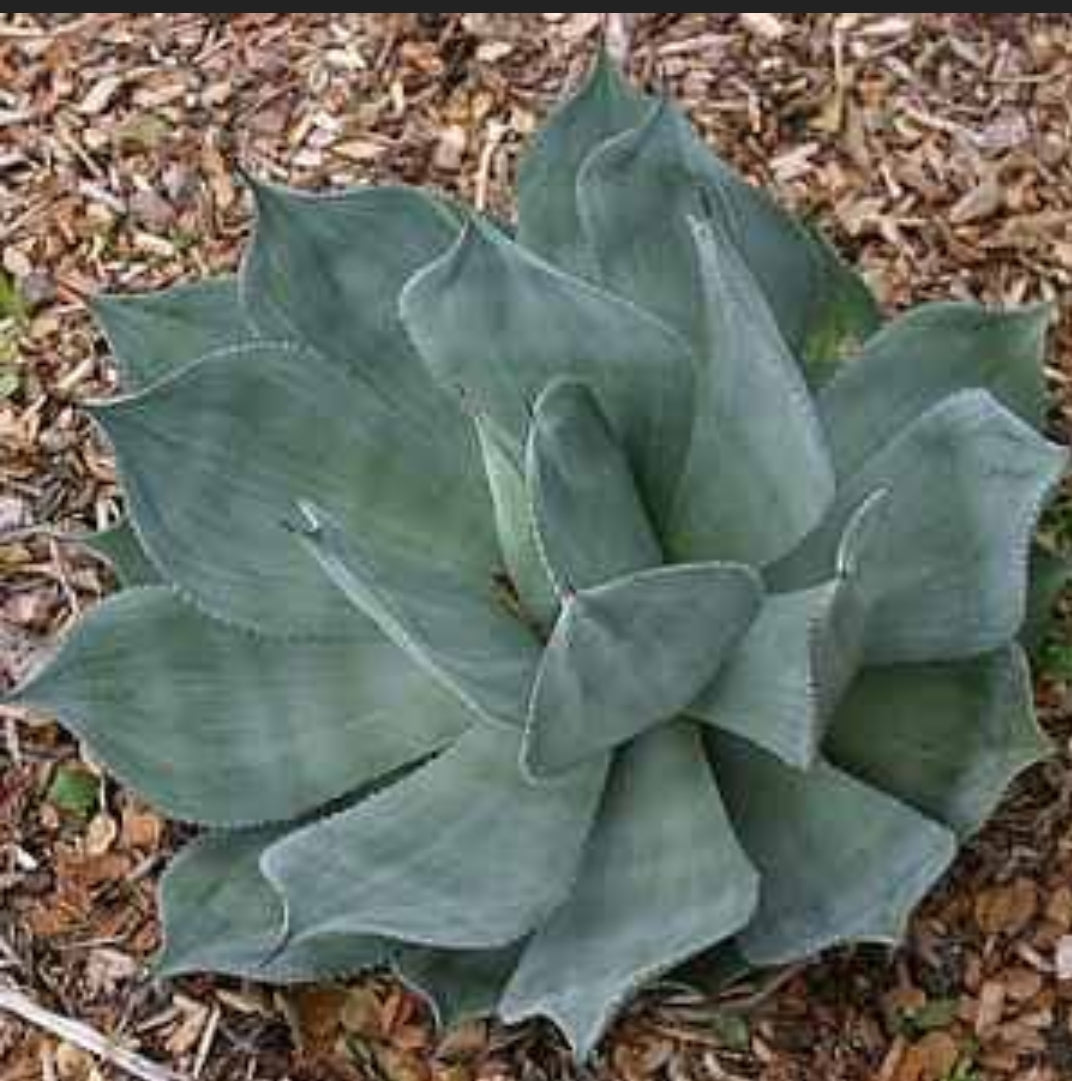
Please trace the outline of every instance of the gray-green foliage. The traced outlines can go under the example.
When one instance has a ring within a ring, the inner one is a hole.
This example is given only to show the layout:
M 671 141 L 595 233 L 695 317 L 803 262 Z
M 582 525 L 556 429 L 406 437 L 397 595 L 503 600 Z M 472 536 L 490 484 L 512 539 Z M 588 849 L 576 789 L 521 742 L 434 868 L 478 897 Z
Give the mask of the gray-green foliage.
M 1044 754 L 1019 636 L 1028 605 L 1028 549 L 1039 511 L 1064 470 L 1065 453 L 1039 435 L 1046 311 L 992 312 L 967 304 L 929 306 L 882 325 L 867 287 L 824 243 L 714 157 L 673 106 L 634 92 L 606 60 L 541 133 L 521 172 L 519 240 L 419 189 L 359 189 L 320 198 L 256 186 L 257 231 L 239 277 L 97 305 L 125 382 L 124 396 L 92 407 L 119 459 L 130 522 L 96 546 L 117 562 L 125 589 L 89 614 L 19 697 L 58 714 L 118 775 L 172 815 L 213 828 L 175 860 L 163 882 L 164 973 L 209 969 L 273 980 L 310 980 L 389 962 L 441 1003 L 446 1019 L 490 1010 L 512 1021 L 546 1014 L 586 1056 L 633 989 L 698 955 L 765 966 L 810 955 L 842 940 L 896 941 L 911 910 L 989 813 L 1012 776 Z

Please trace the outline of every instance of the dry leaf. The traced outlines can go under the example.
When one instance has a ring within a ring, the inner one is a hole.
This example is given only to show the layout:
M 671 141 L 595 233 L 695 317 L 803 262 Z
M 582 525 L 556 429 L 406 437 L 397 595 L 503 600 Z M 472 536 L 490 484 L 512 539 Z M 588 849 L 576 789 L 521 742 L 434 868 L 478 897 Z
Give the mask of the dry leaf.
M 988 981 L 982 987 L 979 998 L 975 1024 L 975 1031 L 977 1036 L 984 1038 L 999 1026 L 1004 1016 L 1007 994 L 1005 984 L 999 981 Z
M 84 977 L 89 994 L 95 998 L 112 996 L 122 984 L 134 978 L 138 974 L 139 968 L 136 960 L 117 950 L 104 947 L 93 949 L 88 956 Z
M 109 75 L 100 79 L 90 90 L 77 107 L 79 112 L 87 116 L 94 116 L 99 115 L 107 109 L 125 83 L 125 77 L 121 75 Z
M 979 927 L 988 935 L 1004 934 L 1012 937 L 1024 930 L 1036 916 L 1039 905 L 1038 889 L 1029 879 L 1019 879 L 1012 884 L 985 891 L 976 897 L 975 916 Z
M 955 225 L 963 225 L 980 222 L 992 217 L 1000 211 L 1004 203 L 1004 191 L 995 173 L 990 173 L 978 185 L 963 196 L 950 211 L 950 221 Z
M 466 129 L 459 125 L 449 125 L 442 130 L 432 157 L 432 162 L 435 168 L 445 172 L 455 172 L 459 171 L 463 163 L 468 143 L 468 134 Z
M 95 1069 L 95 1060 L 86 1052 L 68 1043 L 60 1043 L 56 1048 L 54 1056 L 55 1072 L 60 1081 L 90 1081 Z
M 99 813 L 91 820 L 85 834 L 84 845 L 86 854 L 91 857 L 100 857 L 109 852 L 114 845 L 119 833 L 119 829 L 113 817 L 106 813 Z
M 1072 937 L 1065 936 L 1058 942 L 1055 957 L 1055 966 L 1057 978 L 1060 982 L 1072 982 Z

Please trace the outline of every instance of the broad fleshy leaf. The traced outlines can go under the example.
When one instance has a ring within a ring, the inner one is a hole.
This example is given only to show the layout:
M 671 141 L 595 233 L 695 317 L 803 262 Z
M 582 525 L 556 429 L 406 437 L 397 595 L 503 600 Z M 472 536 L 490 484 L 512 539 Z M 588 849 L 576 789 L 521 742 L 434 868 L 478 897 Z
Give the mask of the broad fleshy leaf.
M 1052 320 L 1052 309 L 1042 306 L 1005 312 L 967 303 L 936 303 L 915 309 L 886 326 L 868 342 L 858 357 L 844 364 L 817 400 L 839 477 L 851 478 L 873 454 L 929 409 L 960 390 L 983 389 L 1027 423 L 1039 429 L 1044 418 L 1045 386 L 1043 365 L 1047 330 Z
M 107 562 L 112 568 L 121 586 L 126 588 L 161 584 L 161 576 L 146 554 L 129 520 L 125 520 L 106 530 L 73 538 Z
M 212 833 L 191 842 L 171 863 L 161 883 L 161 916 L 165 942 L 154 966 L 158 975 L 168 977 L 206 971 L 262 981 L 296 983 L 328 979 L 384 964 L 390 956 L 390 944 L 378 939 L 353 936 L 326 937 L 293 949 L 284 948 L 284 903 L 259 870 L 260 855 L 285 832 L 276 827 L 245 831 Z
M 500 433 L 487 417 L 475 417 L 474 421 L 480 441 L 502 557 L 524 618 L 531 621 L 542 634 L 555 623 L 559 609 L 559 600 L 539 545 L 533 508 L 526 480 L 524 462 L 509 438 Z
M 856 681 L 837 714 L 826 745 L 833 762 L 860 779 L 895 796 L 933 818 L 947 824 L 964 839 L 975 833 L 992 813 L 1014 777 L 1052 752 L 1052 748 L 1036 722 L 1030 673 L 1021 649 L 1014 647 L 983 658 L 947 665 L 916 665 L 869 669 Z
M 523 777 L 518 764 L 518 734 L 478 725 L 431 763 L 353 808 L 317 822 L 280 841 L 265 853 L 261 869 L 286 899 L 289 939 L 294 944 L 327 934 L 379 934 L 419 944 L 460 949 L 484 949 L 509 945 L 528 935 L 563 901 L 571 886 L 604 784 L 606 761 L 595 762 L 550 784 L 534 786 Z
M 594 256 L 587 246 L 578 207 L 577 183 L 583 167 L 592 153 L 610 138 L 640 125 L 655 106 L 655 100 L 637 92 L 624 78 L 605 50 L 601 51 L 584 86 L 558 108 L 535 137 L 521 164 L 518 180 L 519 225 L 518 238 L 521 244 L 550 262 L 575 275 L 589 277 L 595 274 Z
M 767 596 L 758 615 L 717 677 L 689 707 L 688 715 L 753 742 L 795 768 L 810 769 L 815 763 L 828 720 L 859 668 L 864 641 L 867 613 L 859 567 L 877 530 L 885 527 L 886 494 L 879 493 L 860 508 L 845 530 L 833 580 L 811 589 Z
M 714 156 L 681 113 L 665 101 L 640 126 L 611 140 L 588 159 L 578 183 L 581 218 L 607 286 L 658 314 L 700 348 L 707 339 L 704 298 L 687 220 L 712 214 L 760 286 L 792 355 L 815 363 L 820 370 L 851 341 L 865 340 L 879 327 L 878 307 L 863 281 L 845 265 L 817 233 L 798 224 L 764 192 L 748 184 Z
M 559 1023 L 581 1061 L 588 1057 L 616 1010 L 642 983 L 665 972 L 698 951 L 732 936 L 748 922 L 757 906 L 758 876 L 735 837 L 694 727 L 678 721 L 640 737 L 616 758 L 608 788 L 574 891 L 526 947 L 503 999 L 502 1012 L 508 1022 L 541 1013 Z
M 687 344 L 663 324 L 634 306 L 541 261 L 486 224 L 475 220 L 450 252 L 414 277 L 401 296 L 402 319 L 423 357 L 443 387 L 463 396 L 468 411 L 487 414 L 520 450 L 524 445 L 532 409 L 544 386 L 561 377 L 583 380 L 593 389 L 625 449 L 646 506 L 658 522 L 665 513 L 682 470 L 691 428 L 694 362 Z
M 719 564 L 669 566 L 643 571 L 567 597 L 562 615 L 545 650 L 534 689 L 524 751 L 526 769 L 539 777 L 555 775 L 623 743 L 683 711 L 711 679 L 749 627 L 761 604 L 762 588 L 754 573 L 743 567 Z
M 721 559 L 763 566 L 783 556 L 818 525 L 835 492 L 833 472 L 809 395 L 765 300 L 743 260 L 721 231 L 694 220 L 691 225 L 705 324 L 705 351 L 697 395 L 697 412 L 688 462 L 666 540 L 672 554 L 678 560 Z
M 445 443 L 461 444 L 460 430 L 465 424 L 453 401 L 436 386 L 407 339 L 399 318 L 398 297 L 411 276 L 449 248 L 461 229 L 458 217 L 446 204 L 417 188 L 373 187 L 315 195 L 251 181 L 257 212 L 255 233 L 241 272 L 242 301 L 249 316 L 265 335 L 304 342 L 345 369 L 404 424 L 440 429 Z
M 311 496 L 344 523 L 354 522 L 435 567 L 444 565 L 483 582 L 496 564 L 497 544 L 475 439 L 448 452 L 434 433 L 408 425 L 340 366 L 296 346 L 264 343 L 215 354 L 143 393 L 97 406 L 93 411 L 113 443 L 124 479 L 131 515 L 151 559 L 166 577 L 214 616 L 268 633 L 326 635 L 353 620 L 347 606 L 292 535 L 298 500 Z
M 380 542 L 356 528 L 347 533 L 319 508 L 301 505 L 309 524 L 302 540 L 327 577 L 357 609 L 376 623 L 385 635 L 457 699 L 490 723 L 520 727 L 525 721 L 528 700 L 540 660 L 539 641 L 532 628 L 526 626 L 497 594 L 490 574 L 485 582 L 473 584 L 446 568 L 431 566 L 400 549 Z
M 241 308 L 236 280 L 230 276 L 198 283 L 182 284 L 156 293 L 128 295 L 112 294 L 98 295 L 89 304 L 102 328 L 119 370 L 124 389 L 129 392 L 141 390 L 210 353 L 247 343 L 257 336 L 252 324 L 247 321 Z
M 51 662 L 19 692 L 21 699 L 59 714 L 116 774 L 174 818 L 220 825 L 247 825 L 294 818 L 399 767 L 429 756 L 472 724 L 471 715 L 435 685 L 402 652 L 365 621 L 355 618 L 348 635 L 327 642 L 266 640 L 207 619 L 164 587 L 127 590 L 102 603 L 79 623 Z
M 825 580 L 846 518 L 873 492 L 888 488 L 887 527 L 878 533 L 860 569 L 868 613 L 865 656 L 870 664 L 956 659 L 998 650 L 1014 638 L 1025 616 L 1028 549 L 1040 509 L 1065 469 L 1067 452 L 1044 440 L 984 391 L 964 391 L 931 408 L 874 456 L 839 489 L 837 504 L 820 529 L 771 576 L 777 588 Z
M 637 491 L 629 464 L 593 394 L 584 384 L 560 381 L 547 388 L 536 401 L 527 450 L 527 476 L 542 553 L 560 592 L 577 592 L 631 573 L 660 565 L 663 561 L 660 546 Z
M 504 989 L 517 965 L 524 945 L 519 944 L 495 950 L 466 951 L 411 947 L 402 950 L 394 961 L 395 973 L 428 1001 L 440 1026 L 448 1029 L 469 1020 L 490 1016 L 496 1013 Z
M 708 736 L 716 772 L 731 818 L 746 853 L 760 872 L 760 902 L 754 919 L 737 940 L 752 965 L 773 966 L 813 955 L 836 943 L 855 941 L 895 942 L 903 935 L 909 914 L 956 857 L 956 835 L 911 808 L 822 762 L 809 772 L 798 771 L 731 735 Z

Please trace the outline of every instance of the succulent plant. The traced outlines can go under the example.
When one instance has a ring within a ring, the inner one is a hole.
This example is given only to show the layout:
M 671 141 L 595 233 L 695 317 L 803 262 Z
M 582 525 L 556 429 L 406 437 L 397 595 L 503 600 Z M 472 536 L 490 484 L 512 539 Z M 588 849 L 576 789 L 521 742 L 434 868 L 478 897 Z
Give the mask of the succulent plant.
M 281 982 L 320 979 L 389 963 L 436 1000 L 447 1018 L 492 1011 L 511 1021 L 544 1014 L 586 1056 L 631 991 L 699 954 L 765 967 L 807 957 L 841 941 L 896 941 L 910 912 L 992 810 L 1011 777 L 1045 753 L 1019 636 L 1027 605 L 1029 548 L 1038 513 L 1064 470 L 1065 452 L 1041 437 L 1046 309 L 999 312 L 964 303 L 927 305 L 882 325 L 872 294 L 823 240 L 718 161 L 673 105 L 638 93 L 603 59 L 580 92 L 553 115 L 522 164 L 517 233 L 417 188 L 369 187 L 318 197 L 255 183 L 256 231 L 238 277 L 96 303 L 126 393 L 90 409 L 115 448 L 129 522 L 97 541 L 127 586 L 88 614 L 17 698 L 55 712 L 115 774 L 171 816 L 210 828 L 173 861 L 162 886 L 165 974 L 210 970 Z

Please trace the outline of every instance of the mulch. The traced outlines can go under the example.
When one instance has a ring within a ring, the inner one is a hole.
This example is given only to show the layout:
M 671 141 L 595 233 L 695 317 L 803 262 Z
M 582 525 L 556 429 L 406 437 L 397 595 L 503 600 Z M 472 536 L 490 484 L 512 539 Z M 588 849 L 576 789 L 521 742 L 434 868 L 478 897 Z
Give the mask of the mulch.
M 583 73 L 604 21 L 603 13 L 21 14 L 0 14 L 0 687 L 111 587 L 102 564 L 39 529 L 101 529 L 121 512 L 113 466 L 77 403 L 115 391 L 115 375 L 83 303 L 100 289 L 140 290 L 233 268 L 251 216 L 234 164 L 308 188 L 390 179 L 437 185 L 508 216 L 517 155 L 548 106 Z M 972 297 L 1000 303 L 1063 299 L 1072 279 L 1072 14 L 791 14 L 639 13 L 632 26 L 631 68 L 681 99 L 723 155 L 817 222 L 866 273 L 889 310 L 929 298 Z M 554 1033 L 537 1025 L 510 1031 L 476 1023 L 441 1038 L 421 1003 L 386 979 L 291 994 L 210 978 L 155 984 L 144 967 L 157 942 L 153 882 L 177 840 L 174 829 L 102 775 L 65 733 L 34 717 L 0 713 L 0 983 L 189 1078 L 483 1080 L 576 1077 Z M 903 951 L 844 951 L 728 1002 L 668 989 L 647 994 L 616 1027 L 592 1069 L 600 1078 L 790 1081 L 1052 1081 L 1072 1078 L 1072 773 L 1068 768 L 1070 651 L 1057 647 L 1039 688 L 1040 707 L 1062 753 L 1026 778 L 915 921 Z M 63 1039 L 0 1012 L 0 1078 L 79 1081 L 120 1075 Z M 1072 316 L 1065 308 L 1055 337 L 1053 430 L 1066 439 L 1072 428 Z M 1046 528 L 1067 542 L 1072 518 L 1058 509 Z

